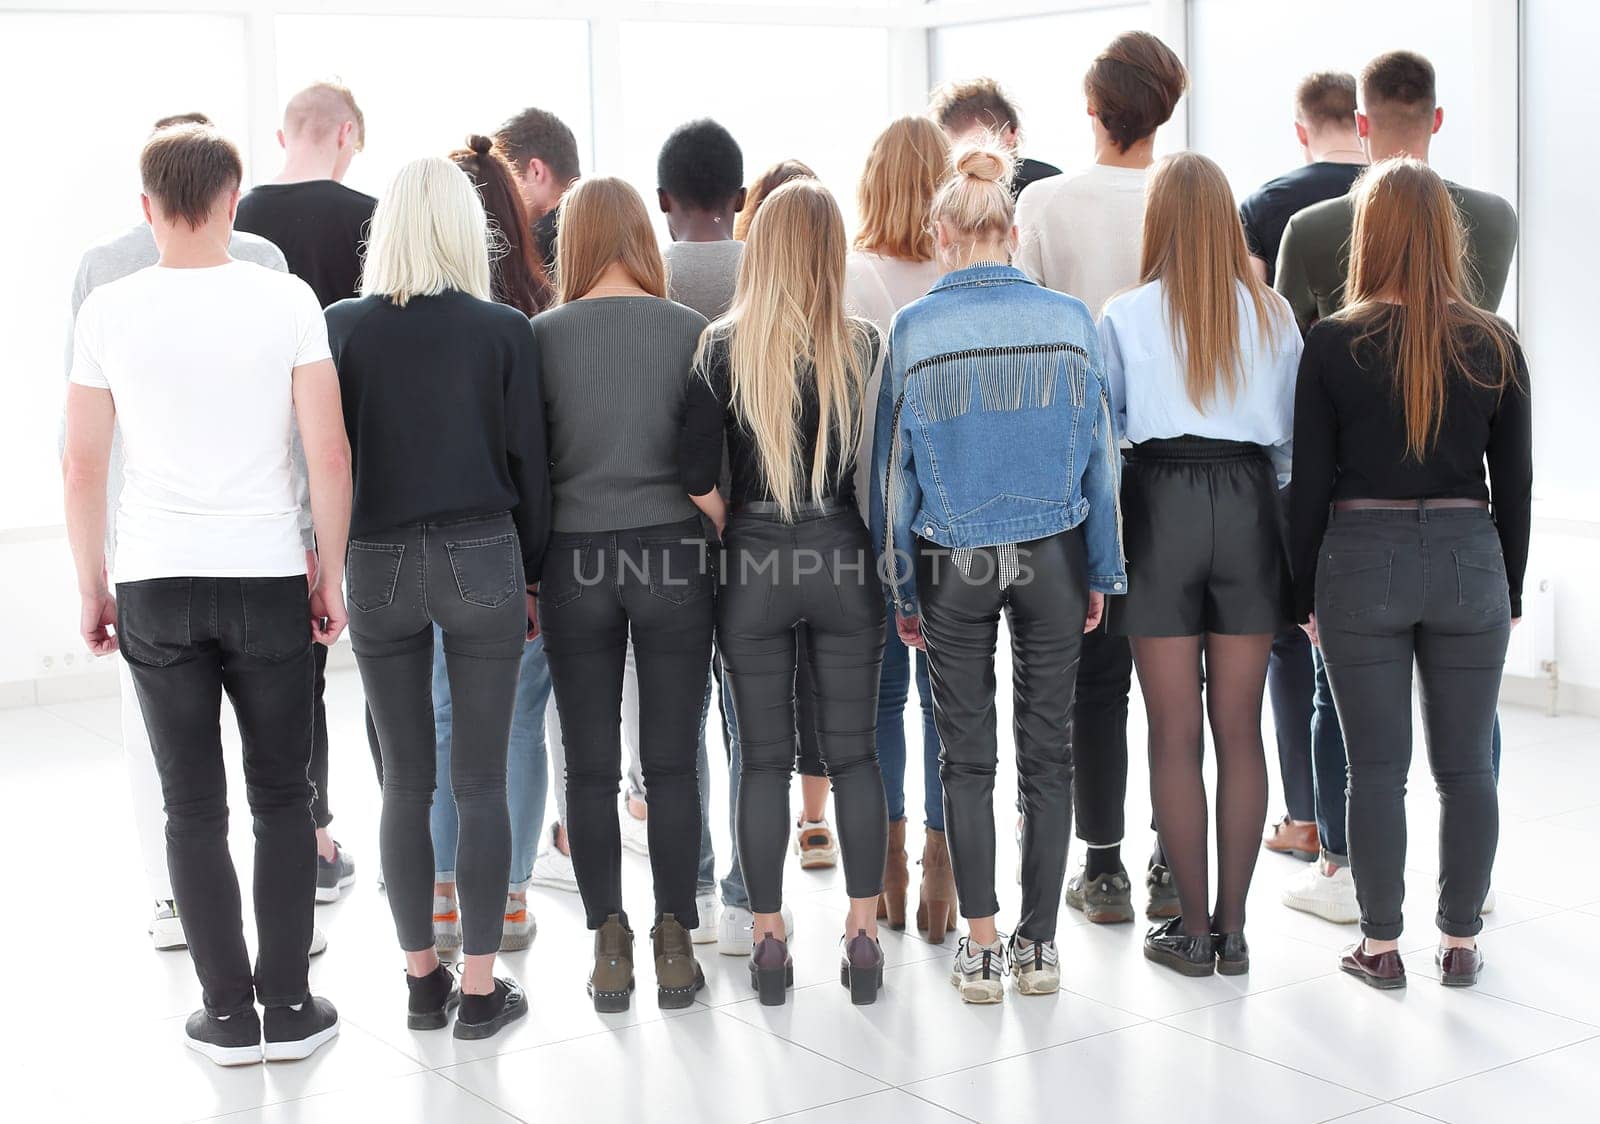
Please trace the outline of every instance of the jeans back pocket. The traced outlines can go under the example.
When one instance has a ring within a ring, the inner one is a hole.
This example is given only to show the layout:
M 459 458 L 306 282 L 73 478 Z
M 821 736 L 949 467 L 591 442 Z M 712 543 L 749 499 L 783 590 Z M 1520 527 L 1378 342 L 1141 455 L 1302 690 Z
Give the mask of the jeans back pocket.
M 446 541 L 445 545 L 458 591 L 464 602 L 481 607 L 498 608 L 518 592 L 518 540 L 514 531 L 496 536 L 472 540 Z
M 348 544 L 347 561 L 347 577 L 348 599 L 351 606 L 362 612 L 373 612 L 387 607 L 393 600 L 405 548 L 403 544 L 370 543 L 351 539 Z
M 116 588 L 118 611 L 116 630 L 120 650 L 126 659 L 135 664 L 158 668 L 170 666 L 184 657 L 192 646 L 190 613 L 193 578 L 163 578 L 129 583 L 119 583 Z
M 271 662 L 285 662 L 307 654 L 312 643 L 307 583 L 304 578 L 240 579 L 244 629 L 243 646 L 248 655 Z
M 673 604 L 686 604 L 707 591 L 710 583 L 706 545 L 703 539 L 683 537 L 640 540 L 642 561 L 647 573 L 649 588 L 653 595 Z
M 1325 552 L 1319 566 L 1316 584 L 1316 599 L 1318 612 L 1341 612 L 1349 616 L 1358 616 L 1387 610 L 1389 601 L 1393 559 L 1393 550 L 1353 550 L 1333 549 Z
M 1456 564 L 1458 588 L 1458 606 L 1480 613 L 1488 614 L 1502 609 L 1508 612 L 1510 603 L 1508 582 L 1503 555 L 1499 549 L 1455 549 L 1453 552 Z

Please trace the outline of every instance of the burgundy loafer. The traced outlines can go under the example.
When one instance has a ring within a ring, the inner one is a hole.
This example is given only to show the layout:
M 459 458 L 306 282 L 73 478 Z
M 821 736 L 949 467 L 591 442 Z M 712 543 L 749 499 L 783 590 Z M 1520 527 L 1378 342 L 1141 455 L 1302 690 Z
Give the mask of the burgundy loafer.
M 1483 965 L 1483 957 L 1477 947 L 1469 948 L 1456 947 L 1436 950 L 1435 962 L 1441 972 L 1441 983 L 1447 987 L 1469 987 L 1476 984 Z
M 1371 987 L 1386 990 L 1406 987 L 1406 971 L 1399 951 L 1390 951 L 1377 954 L 1369 954 L 1365 951 L 1364 942 L 1358 942 L 1345 950 L 1340 961 L 1341 970 L 1360 979 Z

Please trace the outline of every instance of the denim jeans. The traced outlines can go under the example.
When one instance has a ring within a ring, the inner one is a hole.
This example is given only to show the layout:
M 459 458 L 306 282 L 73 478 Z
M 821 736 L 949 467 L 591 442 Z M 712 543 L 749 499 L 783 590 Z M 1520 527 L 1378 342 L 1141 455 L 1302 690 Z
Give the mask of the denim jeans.
M 1271 702 L 1278 758 L 1287 814 L 1293 820 L 1304 822 L 1316 819 L 1317 807 L 1313 760 L 1313 730 L 1315 723 L 1316 670 L 1308 637 L 1298 626 L 1293 625 L 1274 636 L 1269 660 L 1267 686 Z
M 314 669 L 305 577 L 169 578 L 118 584 L 118 637 L 138 696 L 160 780 L 166 813 L 166 850 L 175 898 L 208 1013 L 229 1016 L 252 1006 L 289 1006 L 306 1000 L 316 872 L 316 844 L 308 773 L 313 735 Z M 253 975 L 243 933 L 239 882 L 228 849 L 228 799 L 220 726 L 223 693 L 232 702 L 242 744 L 247 797 L 254 822 L 255 851 L 253 892 L 258 941 L 257 969 Z
M 922 749 L 925 827 L 942 833 L 945 827 L 942 786 L 939 777 L 939 745 L 926 652 L 909 648 L 899 638 L 893 611 L 887 615 L 885 644 L 880 679 L 876 733 L 879 763 L 882 771 L 889 819 L 891 823 L 907 818 L 904 784 L 908 758 L 905 711 L 914 672 L 922 719 Z
M 511 831 L 511 862 L 508 885 L 511 892 L 526 891 L 541 837 L 548 784 L 545 714 L 552 689 L 542 636 L 525 644 L 521 660 L 507 755 L 507 792 Z M 453 714 L 442 636 L 436 628 L 432 686 L 436 740 L 436 787 L 430 818 L 436 882 L 454 882 L 459 824 L 459 817 L 451 785 Z
M 717 671 L 720 679 L 720 700 L 727 737 L 729 780 L 728 821 L 730 838 L 733 842 L 730 868 L 727 876 L 719 882 L 720 896 L 723 906 L 749 910 L 749 899 L 737 846 L 736 799 L 742 773 L 742 756 L 738 723 L 725 671 L 718 659 Z M 702 772 L 702 793 L 706 793 L 706 783 Z

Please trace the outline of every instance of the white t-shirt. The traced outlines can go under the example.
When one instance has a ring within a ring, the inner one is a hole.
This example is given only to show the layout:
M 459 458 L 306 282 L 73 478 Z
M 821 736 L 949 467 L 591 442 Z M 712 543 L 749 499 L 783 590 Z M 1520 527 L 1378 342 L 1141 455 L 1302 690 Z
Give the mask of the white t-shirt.
M 293 428 L 292 372 L 295 367 L 330 358 L 325 321 L 313 291 L 300 279 L 247 262 L 233 261 L 219 267 L 183 269 L 152 266 L 98 288 L 85 300 L 76 322 L 71 382 L 111 391 L 124 444 L 126 481 L 117 508 L 118 545 L 113 568 L 119 583 L 163 577 L 273 577 L 305 573 L 305 557 L 298 525 L 300 511 L 290 461 Z
M 1128 169 L 1096 164 L 1078 172 L 1037 181 L 1023 191 L 1015 214 L 1020 238 L 1015 264 L 1037 283 L 1082 299 L 1097 320 L 1110 297 L 1138 282 L 1147 169 Z

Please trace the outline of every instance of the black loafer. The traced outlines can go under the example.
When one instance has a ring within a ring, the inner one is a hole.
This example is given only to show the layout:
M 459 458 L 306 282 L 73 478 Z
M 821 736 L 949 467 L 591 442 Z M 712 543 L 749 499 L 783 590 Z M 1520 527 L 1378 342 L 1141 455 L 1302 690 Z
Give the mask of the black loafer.
M 1242 975 L 1248 973 L 1250 965 L 1248 944 L 1242 931 L 1233 933 L 1213 933 L 1212 937 L 1218 972 L 1224 975 Z
M 1470 987 L 1476 984 L 1483 966 L 1483 957 L 1477 947 L 1467 948 L 1436 949 L 1435 961 L 1441 972 L 1441 985 L 1448 987 Z
M 1208 933 L 1202 936 L 1187 935 L 1183 930 L 1181 918 L 1172 918 L 1150 930 L 1144 940 L 1144 954 L 1146 959 L 1189 977 L 1201 977 L 1214 974 L 1217 966 L 1212 936 Z

